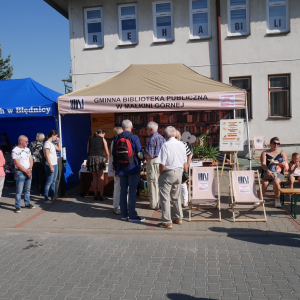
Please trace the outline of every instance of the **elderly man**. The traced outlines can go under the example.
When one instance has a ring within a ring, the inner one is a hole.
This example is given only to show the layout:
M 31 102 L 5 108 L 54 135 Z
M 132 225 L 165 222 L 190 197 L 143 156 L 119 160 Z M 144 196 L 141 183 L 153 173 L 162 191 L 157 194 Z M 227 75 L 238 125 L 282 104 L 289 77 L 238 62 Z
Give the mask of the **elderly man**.
M 174 214 L 173 223 L 181 225 L 183 217 L 181 203 L 181 188 L 183 168 L 186 172 L 188 171 L 186 151 L 183 143 L 175 139 L 176 133 L 176 129 L 169 125 L 165 130 L 165 134 L 168 140 L 163 145 L 157 159 L 159 166 L 160 175 L 159 180 L 159 185 L 160 197 L 162 212 L 162 222 L 156 226 L 162 228 L 172 229 L 170 198 L 172 199 L 173 203 Z
M 165 138 L 157 132 L 158 128 L 158 124 L 152 121 L 147 124 L 147 134 L 151 137 L 146 146 L 145 153 L 145 157 L 147 160 L 147 174 L 148 190 L 150 197 L 150 206 L 148 206 L 148 209 L 153 209 L 155 210 L 159 209 L 159 187 L 158 183 L 159 173 L 159 165 L 156 161 L 156 159 L 159 154 L 160 150 L 162 146 L 165 142 Z
M 25 208 L 31 209 L 35 208 L 30 202 L 30 190 L 32 178 L 32 171 L 33 161 L 30 150 L 27 147 L 29 142 L 27 136 L 21 135 L 18 140 L 18 145 L 12 151 L 12 158 L 14 162 L 16 171 L 15 175 L 16 185 L 15 208 L 16 213 L 21 213 L 21 196 L 24 187 L 24 196 Z
M 131 222 L 140 222 L 145 220 L 144 218 L 138 216 L 135 208 L 136 206 L 136 191 L 140 177 L 141 167 L 141 161 L 145 160 L 139 138 L 135 135 L 131 133 L 133 127 L 131 120 L 124 120 L 122 123 L 123 132 L 115 137 L 112 154 L 113 156 L 113 165 L 116 175 L 120 175 L 120 184 L 121 188 L 120 197 L 121 220 L 125 221 L 128 220 Z M 128 206 L 127 203 L 127 191 L 129 187 Z
M 176 132 L 176 139 L 184 144 L 186 150 L 187 160 L 187 165 L 189 168 L 192 157 L 192 153 L 189 147 L 186 142 L 182 141 L 181 138 L 181 134 L 177 129 Z M 183 202 L 183 207 L 188 207 L 188 193 L 187 182 L 183 182 L 181 186 L 181 191 Z

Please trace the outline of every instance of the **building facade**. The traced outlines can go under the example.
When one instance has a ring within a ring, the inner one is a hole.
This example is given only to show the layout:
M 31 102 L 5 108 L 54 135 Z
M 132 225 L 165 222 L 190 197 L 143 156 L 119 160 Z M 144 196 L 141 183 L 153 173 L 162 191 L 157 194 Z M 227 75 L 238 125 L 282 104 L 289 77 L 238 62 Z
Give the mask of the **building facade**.
M 277 135 L 288 153 L 300 150 L 300 139 L 297 134 L 299 125 L 297 114 L 300 110 L 300 102 L 297 97 L 300 92 L 299 73 L 300 56 L 298 52 L 300 24 L 300 2 L 296 0 L 182 0 L 163 1 L 142 0 L 44 0 L 69 19 L 70 29 L 70 48 L 71 52 L 73 89 L 76 90 L 111 77 L 132 64 L 150 64 L 183 63 L 198 73 L 211 78 L 246 89 L 248 93 L 250 136 L 265 136 L 269 139 Z M 236 111 L 237 117 L 244 117 L 244 112 Z

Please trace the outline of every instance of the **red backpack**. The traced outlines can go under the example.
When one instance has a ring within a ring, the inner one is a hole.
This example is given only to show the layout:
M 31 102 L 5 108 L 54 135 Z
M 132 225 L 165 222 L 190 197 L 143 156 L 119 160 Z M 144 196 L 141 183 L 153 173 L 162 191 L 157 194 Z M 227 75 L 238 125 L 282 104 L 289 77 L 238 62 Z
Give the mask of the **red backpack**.
M 132 133 L 127 136 L 120 134 L 120 138 L 117 142 L 116 147 L 116 151 L 117 161 L 120 163 L 125 164 L 129 164 L 133 162 L 134 160 L 134 154 L 133 152 L 131 143 L 129 139 L 133 134 Z

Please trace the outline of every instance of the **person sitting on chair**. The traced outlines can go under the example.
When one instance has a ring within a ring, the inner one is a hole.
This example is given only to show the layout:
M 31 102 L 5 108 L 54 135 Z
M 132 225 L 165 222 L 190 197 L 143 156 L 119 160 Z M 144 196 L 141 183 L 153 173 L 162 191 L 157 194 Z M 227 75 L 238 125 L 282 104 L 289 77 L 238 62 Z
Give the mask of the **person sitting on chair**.
M 269 164 L 271 164 L 278 159 L 283 158 L 287 162 L 287 156 L 284 151 L 279 149 L 280 142 L 278 137 L 273 137 L 270 141 L 270 149 L 266 150 L 267 151 L 262 152 L 260 160 L 261 162 L 263 172 L 262 173 L 262 195 L 266 192 L 268 186 L 272 182 L 273 186 L 273 190 L 275 195 L 275 207 L 281 207 L 280 198 L 280 183 L 284 178 L 284 169 L 282 169 L 281 173 L 273 173 L 269 168 Z

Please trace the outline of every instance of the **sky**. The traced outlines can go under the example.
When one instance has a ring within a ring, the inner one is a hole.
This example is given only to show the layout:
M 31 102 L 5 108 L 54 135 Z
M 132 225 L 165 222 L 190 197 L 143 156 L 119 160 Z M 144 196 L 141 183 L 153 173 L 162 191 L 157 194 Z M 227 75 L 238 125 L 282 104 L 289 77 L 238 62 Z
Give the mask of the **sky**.
M 5 58 L 11 53 L 11 64 L 14 67 L 12 79 L 18 79 L 30 77 L 39 83 L 57 92 L 64 94 L 65 88 L 62 79 L 68 78 L 71 66 L 70 57 L 69 28 L 69 21 L 50 6 L 42 0 L 0 0 L 1 7 L 0 10 L 0 43 L 2 47 L 2 57 Z

